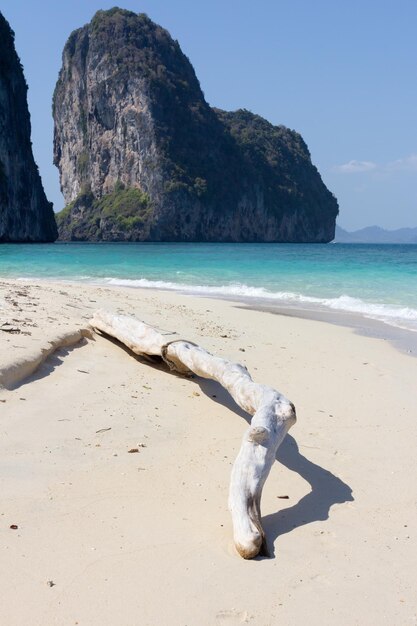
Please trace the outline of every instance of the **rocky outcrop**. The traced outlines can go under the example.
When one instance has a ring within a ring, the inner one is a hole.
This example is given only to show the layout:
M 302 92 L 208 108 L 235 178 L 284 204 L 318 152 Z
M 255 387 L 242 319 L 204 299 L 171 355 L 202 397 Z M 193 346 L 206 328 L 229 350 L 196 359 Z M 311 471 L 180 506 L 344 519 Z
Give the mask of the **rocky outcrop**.
M 27 87 L 20 62 L 14 47 L 14 33 L 0 12 L 0 242 L 44 242 L 56 240 L 57 230 L 51 203 L 47 201 L 38 170 L 33 157 L 30 137 L 31 133 L 30 119 L 27 103 Z
M 325 186 L 300 135 L 281 126 L 275 127 L 260 117 L 246 111 L 230 113 L 213 109 L 207 104 L 191 64 L 168 32 L 155 24 L 145 15 L 117 9 L 98 12 L 89 24 L 71 34 L 64 49 L 63 62 L 54 96 L 53 111 L 55 124 L 54 161 L 60 172 L 61 187 L 68 206 L 57 217 L 61 239 L 78 240 L 175 241 L 263 241 L 326 242 L 334 238 L 335 219 L 338 212 L 337 201 Z

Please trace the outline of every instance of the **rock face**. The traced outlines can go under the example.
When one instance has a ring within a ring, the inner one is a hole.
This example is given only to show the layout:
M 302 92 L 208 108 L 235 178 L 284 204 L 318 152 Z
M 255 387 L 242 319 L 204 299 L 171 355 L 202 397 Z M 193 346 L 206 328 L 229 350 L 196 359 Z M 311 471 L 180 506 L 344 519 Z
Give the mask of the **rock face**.
M 31 133 L 30 118 L 27 105 L 27 87 L 20 62 L 14 47 L 14 34 L 5 18 L 0 12 L 0 242 L 41 242 L 54 241 L 57 237 L 57 230 L 51 203 L 47 201 L 37 167 L 33 157 L 30 137 Z
M 118 9 L 98 12 L 89 24 L 71 34 L 63 52 L 63 62 L 54 96 L 53 111 L 55 124 L 54 163 L 59 167 L 61 184 L 67 207 L 57 216 L 60 238 L 69 240 L 326 242 L 333 240 L 338 203 L 325 186 L 300 135 L 282 126 L 275 127 L 260 117 L 242 110 L 231 113 L 213 109 L 207 104 L 190 62 L 167 32 L 144 15 Z

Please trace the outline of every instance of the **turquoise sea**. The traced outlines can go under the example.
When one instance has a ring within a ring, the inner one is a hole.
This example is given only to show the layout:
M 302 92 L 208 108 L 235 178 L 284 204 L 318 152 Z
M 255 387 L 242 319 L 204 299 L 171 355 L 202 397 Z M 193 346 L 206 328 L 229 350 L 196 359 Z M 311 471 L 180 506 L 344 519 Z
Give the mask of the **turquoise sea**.
M 417 245 L 313 244 L 192 244 L 164 243 L 121 244 L 57 243 L 44 245 L 4 244 L 0 246 L 0 277 L 78 281 L 146 288 L 159 288 L 197 294 L 239 299 L 249 302 L 314 309 L 344 311 L 379 320 L 388 324 L 417 332 Z

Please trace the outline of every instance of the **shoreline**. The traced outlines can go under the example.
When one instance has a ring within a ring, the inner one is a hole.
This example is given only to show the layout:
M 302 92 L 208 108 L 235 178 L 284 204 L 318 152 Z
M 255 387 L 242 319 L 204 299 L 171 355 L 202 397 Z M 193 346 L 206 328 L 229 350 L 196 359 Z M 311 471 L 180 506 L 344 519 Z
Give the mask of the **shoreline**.
M 255 310 L 267 312 L 274 314 L 318 321 L 354 330 L 355 333 L 364 336 L 390 342 L 394 347 L 403 353 L 413 357 L 417 357 L 417 333 L 413 331 L 390 325 L 382 321 L 366 317 L 360 314 L 349 313 L 340 311 L 319 311 L 305 308 L 301 308 L 278 306 L 255 306 L 246 305 L 246 307 Z
M 356 315 L 382 322 L 391 327 L 404 329 L 417 334 L 417 301 L 415 291 L 416 246 L 393 246 L 370 245 L 356 250 L 357 246 L 344 246 L 337 252 L 337 246 L 300 244 L 273 244 L 271 249 L 259 244 L 180 244 L 137 244 L 73 243 L 42 246 L 35 255 L 27 246 L 15 246 L 1 255 L 3 271 L 11 278 L 81 284 L 85 282 L 97 285 L 167 290 L 199 297 L 220 298 L 259 307 L 273 307 L 277 309 L 309 311 L 308 315 L 332 321 L 325 313 L 335 313 L 333 319 L 340 320 L 340 313 L 346 313 L 348 325 L 357 326 Z
M 186 296 L 171 292 L 72 284 L 0 280 L 4 306 L 0 316 L 20 332 L 0 332 L 0 366 L 43 351 L 52 339 L 86 327 L 95 308 L 133 316 L 157 327 L 170 339 L 186 338 L 223 357 L 246 365 L 254 380 L 278 389 L 296 405 L 298 420 L 280 447 L 262 498 L 263 523 L 272 557 L 245 561 L 235 553 L 227 504 L 230 473 L 249 419 L 214 382 L 171 375 L 166 368 L 137 358 L 116 343 L 96 334 L 52 353 L 31 374 L 9 390 L 0 388 L 0 466 L 1 512 L 3 619 L 9 626 L 75 623 L 136 626 L 139 620 L 145 626 L 181 624 L 273 626 L 277 623 L 293 624 L 409 624 L 417 614 L 414 589 L 417 512 L 411 489 L 415 470 L 417 361 L 381 339 L 356 334 L 352 329 L 325 322 L 250 308 L 234 301 Z
M 272 301 L 266 297 L 262 298 L 204 293 L 197 293 L 185 291 L 180 288 L 176 289 L 157 287 L 112 284 L 92 280 L 78 281 L 72 279 L 20 278 L 0 278 L 0 282 L 22 282 L 46 284 L 64 287 L 70 285 L 74 287 L 78 285 L 89 286 L 96 288 L 120 290 L 127 289 L 147 293 L 171 293 L 184 297 L 227 302 L 238 308 L 245 308 L 257 311 L 269 312 L 273 314 L 317 321 L 352 329 L 358 334 L 390 342 L 397 349 L 410 356 L 417 357 L 417 332 L 385 321 L 369 317 L 362 313 L 316 307 L 303 303 L 298 302 L 296 306 Z

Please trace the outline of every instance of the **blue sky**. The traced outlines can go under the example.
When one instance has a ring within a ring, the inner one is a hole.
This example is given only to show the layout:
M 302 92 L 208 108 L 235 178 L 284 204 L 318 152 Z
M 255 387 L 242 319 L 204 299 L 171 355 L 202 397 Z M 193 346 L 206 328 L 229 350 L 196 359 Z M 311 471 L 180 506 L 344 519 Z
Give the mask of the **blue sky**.
M 246 108 L 265 117 L 274 124 L 283 124 L 301 133 L 326 184 L 337 196 L 340 206 L 339 224 L 349 230 L 375 224 L 391 229 L 406 226 L 417 226 L 417 93 L 416 69 L 417 49 L 417 4 L 416 0 L 272 0 L 209 0 L 142 0 L 138 2 L 125 0 L 118 5 L 137 12 L 143 12 L 170 31 L 192 62 L 208 102 L 212 105 L 229 110 Z M 1 0 L 1 10 L 15 31 L 17 51 L 22 61 L 29 88 L 29 103 L 32 120 L 32 138 L 35 155 L 47 194 L 57 211 L 63 207 L 57 170 L 52 164 L 52 145 L 53 127 L 51 113 L 52 94 L 60 66 L 63 46 L 71 31 L 89 21 L 96 10 L 110 8 L 116 3 L 101 0 Z

